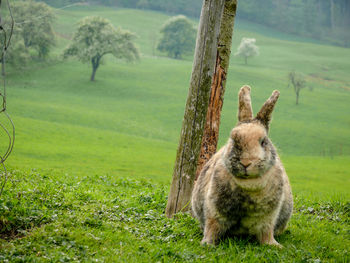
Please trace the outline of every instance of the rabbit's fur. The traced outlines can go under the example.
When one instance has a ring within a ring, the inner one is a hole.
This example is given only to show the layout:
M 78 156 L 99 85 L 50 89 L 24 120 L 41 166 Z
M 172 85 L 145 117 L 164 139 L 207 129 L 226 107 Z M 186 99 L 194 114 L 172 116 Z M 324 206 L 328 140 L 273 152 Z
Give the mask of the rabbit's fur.
M 290 184 L 287 175 L 274 146 L 268 137 L 268 128 L 274 106 L 279 96 L 279 91 L 274 91 L 271 96 L 265 103 L 255 118 L 253 119 L 249 86 L 243 86 L 239 93 L 239 111 L 238 116 L 239 122 L 231 132 L 229 140 L 207 163 L 203 168 L 195 184 L 192 194 L 192 213 L 199 220 L 204 233 L 202 244 L 214 244 L 224 234 L 246 234 L 256 236 L 260 243 L 280 246 L 273 236 L 280 234 L 284 231 L 291 216 L 293 207 L 293 202 Z

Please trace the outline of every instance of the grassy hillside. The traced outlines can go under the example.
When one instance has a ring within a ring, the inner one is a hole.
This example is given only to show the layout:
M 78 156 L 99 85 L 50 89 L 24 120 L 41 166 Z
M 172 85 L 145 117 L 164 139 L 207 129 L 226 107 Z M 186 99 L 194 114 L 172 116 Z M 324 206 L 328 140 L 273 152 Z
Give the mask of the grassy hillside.
M 350 81 L 348 74 L 350 67 L 349 59 L 350 51 L 346 49 L 329 46 L 313 44 L 298 41 L 282 40 L 273 37 L 284 38 L 280 34 L 262 27 L 257 27 L 257 32 L 242 30 L 241 28 L 252 29 L 252 24 L 237 23 L 233 41 L 233 53 L 242 37 L 255 37 L 260 48 L 260 56 L 251 60 L 248 66 L 243 65 L 243 59 L 232 57 L 223 113 L 223 118 L 221 132 L 221 144 L 223 144 L 229 132 L 236 120 L 236 95 L 239 88 L 244 84 L 250 84 L 253 89 L 253 106 L 256 111 L 274 88 L 280 90 L 282 94 L 277 110 L 274 117 L 277 121 L 273 124 L 271 135 L 275 142 L 284 153 L 295 155 L 341 155 L 350 153 L 350 122 L 348 101 L 350 101 L 349 89 Z M 99 82 L 93 85 L 97 88 L 102 85 L 101 81 L 111 81 L 116 86 L 128 85 L 128 89 L 133 89 L 144 105 L 149 105 L 156 93 L 158 107 L 151 107 L 151 110 L 165 109 L 174 115 L 169 115 L 161 110 L 157 112 L 165 116 L 158 116 L 152 114 L 152 118 L 158 118 L 163 131 L 173 132 L 165 135 L 167 141 L 177 142 L 179 128 L 183 112 L 184 102 L 186 97 L 192 62 L 190 57 L 188 61 L 175 61 L 167 59 L 146 58 L 153 55 L 160 27 L 168 17 L 158 13 L 124 9 L 119 10 L 91 7 L 80 7 L 73 11 L 60 11 L 56 28 L 57 32 L 69 38 L 74 27 L 70 26 L 86 15 L 102 15 L 110 19 L 114 24 L 130 30 L 139 36 L 137 43 L 144 57 L 140 64 L 116 68 L 110 67 L 118 67 L 112 59 L 107 59 L 107 65 L 101 68 L 98 74 Z M 308 86 L 314 90 L 303 90 L 301 94 L 301 106 L 294 105 L 295 98 L 292 89 L 287 89 L 287 74 L 292 70 L 297 70 L 307 75 Z M 153 132 L 153 137 L 157 139 L 165 139 L 160 132 Z M 77 82 L 81 82 L 82 77 L 72 76 Z M 80 74 L 89 74 L 89 67 Z M 130 111 L 130 107 L 126 106 L 123 111 Z M 164 99 L 164 93 L 170 95 Z M 129 125 L 122 125 L 129 130 Z M 172 108 L 168 107 L 170 100 Z M 62 50 L 60 45 L 57 50 Z M 138 115 L 138 109 L 134 110 Z M 115 73 L 116 77 L 112 78 Z
M 0 240 L 0 261 L 17 257 L 18 261 L 50 258 L 54 261 L 94 260 L 107 261 L 120 259 L 129 262 L 131 254 L 134 261 L 198 261 L 203 259 L 208 261 L 256 260 L 256 254 L 264 261 L 340 261 L 346 262 L 350 242 L 349 234 L 350 164 L 350 49 L 314 44 L 240 21 L 236 25 L 233 43 L 233 53 L 243 37 L 256 37 L 261 55 L 248 61 L 247 66 L 242 59 L 232 57 L 227 83 L 220 135 L 220 145 L 224 144 L 231 128 L 236 124 L 237 92 L 244 83 L 252 86 L 253 106 L 255 113 L 275 88 L 281 91 L 271 128 L 271 138 L 278 148 L 291 181 L 296 203 L 295 214 L 291 223 L 290 231 L 281 237 L 280 241 L 287 249 L 282 252 L 239 239 L 225 241 L 216 249 L 204 249 L 199 246 L 201 235 L 197 223 L 186 215 L 177 220 L 164 219 L 163 213 L 179 137 L 192 64 L 191 57 L 181 61 L 166 58 L 154 49 L 160 27 L 169 17 L 163 14 L 148 11 L 85 6 L 64 10 L 57 10 L 55 29 L 58 43 L 49 63 L 33 63 L 21 71 L 10 70 L 8 77 L 8 109 L 16 125 L 16 145 L 7 163 L 13 174 L 0 202 L 0 225 L 7 225 L 6 233 L 29 235 L 25 238 L 6 241 Z M 111 20 L 113 24 L 138 34 L 137 44 L 142 54 L 140 62 L 132 64 L 116 61 L 111 57 L 107 57 L 97 73 L 95 82 L 89 82 L 90 67 L 75 60 L 61 61 L 60 54 L 69 42 L 78 20 L 88 15 L 100 15 Z M 287 88 L 287 73 L 293 69 L 305 73 L 311 90 L 306 89 L 301 92 L 300 105 L 296 106 L 293 91 Z M 0 149 L 4 149 L 6 142 L 5 135 L 1 134 Z
M 90 66 L 73 60 L 31 65 L 22 71 L 12 71 L 8 77 L 9 91 L 8 107 L 17 127 L 17 139 L 14 153 L 9 161 L 13 167 L 57 168 L 79 172 L 105 172 L 122 171 L 140 176 L 147 176 L 168 181 L 171 175 L 184 109 L 192 63 L 191 59 L 179 61 L 162 57 L 158 52 L 152 57 L 154 39 L 168 15 L 147 11 L 86 6 L 67 10 L 58 10 L 55 27 L 58 43 L 54 52 L 58 58 L 72 35 L 78 21 L 86 15 L 100 15 L 111 19 L 114 24 L 135 32 L 138 36 L 137 43 L 142 53 L 141 61 L 134 64 L 118 62 L 111 57 L 106 57 L 105 62 L 97 71 L 97 82 L 89 82 Z M 348 102 L 350 101 L 349 50 L 330 46 L 278 39 L 279 35 L 272 31 L 268 33 L 266 28 L 257 27 L 257 32 L 243 30 L 240 28 L 251 28 L 252 24 L 237 23 L 234 36 L 233 52 L 243 36 L 256 37 L 261 55 L 250 60 L 247 67 L 240 58 L 232 57 L 228 79 L 220 135 L 220 146 L 225 142 L 230 130 L 236 122 L 237 94 L 239 88 L 244 84 L 252 85 L 253 108 L 256 112 L 273 89 L 279 89 L 282 93 L 275 112 L 271 130 L 271 136 L 287 164 L 291 156 L 347 156 L 350 152 L 350 119 Z M 313 92 L 307 89 L 302 91 L 300 105 L 296 106 L 293 91 L 287 88 L 286 76 L 292 68 L 308 74 L 308 85 L 313 87 Z

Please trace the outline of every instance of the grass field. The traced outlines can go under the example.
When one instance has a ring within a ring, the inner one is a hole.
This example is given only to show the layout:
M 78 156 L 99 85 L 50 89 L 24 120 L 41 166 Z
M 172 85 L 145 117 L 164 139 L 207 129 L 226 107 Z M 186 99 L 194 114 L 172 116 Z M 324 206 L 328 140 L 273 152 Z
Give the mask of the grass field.
M 198 224 L 189 214 L 179 214 L 173 219 L 168 219 L 164 215 L 168 186 L 151 181 L 117 177 L 113 175 L 80 176 L 52 172 L 42 173 L 35 171 L 13 171 L 12 180 L 7 186 L 6 200 L 0 203 L 1 221 L 19 237 L 0 242 L 0 261 L 7 262 L 158 262 L 317 262 L 349 262 L 349 203 L 344 203 L 344 199 L 331 199 L 327 201 L 317 201 L 305 198 L 305 194 L 295 195 L 295 210 L 288 231 L 277 239 L 285 248 L 281 250 L 273 247 L 261 246 L 253 239 L 241 238 L 225 239 L 215 248 L 199 246 L 202 235 Z M 4 218 L 10 219 L 4 222 Z
M 247 67 L 242 59 L 232 57 L 227 83 L 220 135 L 220 145 L 224 144 L 231 128 L 236 124 L 237 92 L 243 84 L 251 85 L 254 111 L 258 109 L 275 88 L 282 92 L 275 111 L 270 136 L 278 148 L 292 184 L 295 200 L 295 209 L 289 230 L 278 239 L 286 248 L 282 250 L 259 246 L 255 241 L 237 238 L 224 240 L 217 248 L 200 248 L 201 233 L 197 223 L 187 215 L 180 215 L 175 219 L 166 219 L 163 214 L 179 137 L 192 64 L 191 57 L 181 61 L 166 58 L 154 49 L 159 30 L 169 15 L 147 11 L 86 6 L 57 11 L 55 29 L 58 43 L 53 52 L 50 62 L 33 64 L 21 71 L 10 70 L 8 78 L 8 109 L 16 125 L 16 142 L 14 151 L 8 161 L 8 166 L 12 172 L 11 178 L 0 201 L 0 246 L 0 261 L 124 261 L 129 262 L 184 261 L 321 262 L 326 261 L 349 262 L 350 232 L 349 222 L 350 180 L 350 49 L 315 44 L 308 40 L 282 34 L 242 21 L 236 23 L 233 45 L 234 51 L 243 36 L 256 38 L 261 55 L 248 61 Z M 107 57 L 97 73 L 95 82 L 89 82 L 90 67 L 74 60 L 62 61 L 59 56 L 71 37 L 78 20 L 87 15 L 100 15 L 110 19 L 115 24 L 138 34 L 137 44 L 142 54 L 141 60 L 133 64 L 115 61 L 112 57 Z M 296 107 L 293 91 L 287 88 L 287 73 L 293 69 L 305 73 L 311 90 L 302 90 L 300 104 Z M 6 140 L 3 135 L 0 146 L 5 147 Z

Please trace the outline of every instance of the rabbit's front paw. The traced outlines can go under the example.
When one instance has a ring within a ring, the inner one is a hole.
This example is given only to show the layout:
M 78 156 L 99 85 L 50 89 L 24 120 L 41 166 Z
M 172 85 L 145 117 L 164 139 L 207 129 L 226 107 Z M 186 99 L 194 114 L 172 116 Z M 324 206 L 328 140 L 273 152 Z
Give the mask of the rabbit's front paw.
M 267 231 L 262 233 L 258 238 L 261 244 L 267 245 L 271 245 L 279 248 L 283 248 L 283 246 L 276 241 L 273 234 L 273 230 L 269 230 Z
M 207 219 L 204 230 L 204 236 L 201 242 L 201 245 L 215 245 L 215 244 L 219 237 L 221 232 L 221 227 L 219 223 L 216 219 L 212 218 L 208 218 L 210 219 Z
M 208 239 L 204 237 L 201 242 L 201 245 L 204 246 L 213 246 L 214 244 L 213 240 Z

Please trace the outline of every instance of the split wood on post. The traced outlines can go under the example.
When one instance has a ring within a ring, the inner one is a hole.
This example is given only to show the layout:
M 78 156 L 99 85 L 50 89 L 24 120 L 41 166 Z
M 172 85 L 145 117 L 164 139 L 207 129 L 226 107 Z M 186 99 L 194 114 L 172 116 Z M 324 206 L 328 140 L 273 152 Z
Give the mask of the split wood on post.
M 206 117 L 206 122 L 202 139 L 201 150 L 198 160 L 196 175 L 196 180 L 198 177 L 200 172 L 207 161 L 215 154 L 219 137 L 219 132 L 221 113 L 224 97 L 228 69 L 231 50 L 234 22 L 237 5 L 237 0 L 226 0 L 221 22 L 220 33 L 218 43 L 215 71 L 211 87 L 209 103 L 208 109 Z
M 228 6 L 228 2 L 234 2 L 231 0 L 204 0 L 202 9 L 197 37 L 196 47 L 190 85 L 185 111 L 177 154 L 174 168 L 173 177 L 167 204 L 166 213 L 167 217 L 172 217 L 177 212 L 189 209 L 189 203 L 196 175 L 197 165 L 199 155 L 209 102 L 211 88 L 217 59 L 218 49 L 218 40 L 220 32 L 222 17 L 228 17 L 227 15 L 223 16 L 224 8 Z M 220 63 L 220 66 L 223 62 L 228 64 L 228 59 Z M 232 21 L 235 16 L 231 16 Z

